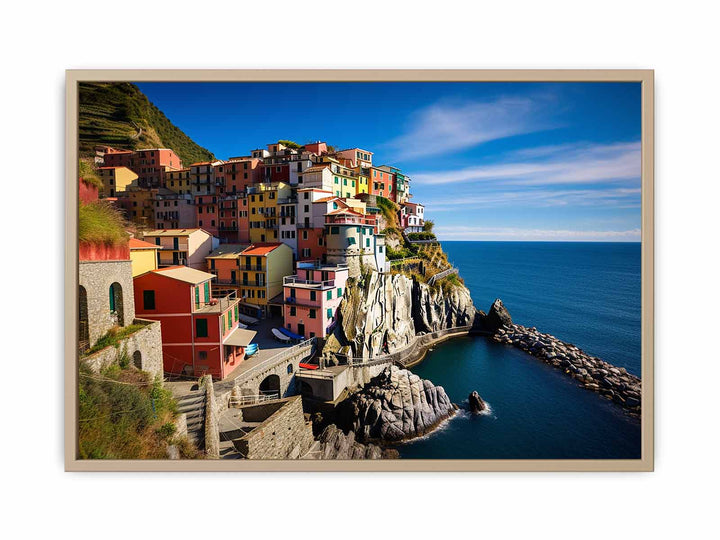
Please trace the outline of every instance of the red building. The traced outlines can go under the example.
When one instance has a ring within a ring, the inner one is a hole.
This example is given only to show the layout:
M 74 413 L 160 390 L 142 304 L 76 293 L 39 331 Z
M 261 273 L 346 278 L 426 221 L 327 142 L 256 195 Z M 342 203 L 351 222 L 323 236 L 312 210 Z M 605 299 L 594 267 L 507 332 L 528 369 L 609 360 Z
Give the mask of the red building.
M 395 196 L 393 188 L 395 183 L 394 176 L 391 172 L 374 167 L 370 167 L 369 189 L 371 194 L 381 196 L 395 201 Z
M 245 191 L 247 186 L 261 182 L 263 178 L 262 161 L 256 158 L 246 157 L 235 157 L 215 167 L 215 174 L 216 180 L 220 180 L 224 189 L 224 193 L 228 195 L 243 192 Z
M 222 298 L 213 297 L 210 281 L 214 278 L 213 274 L 181 266 L 174 266 L 151 271 L 136 277 L 134 281 L 134 291 L 136 316 L 161 322 L 162 345 L 164 362 L 164 372 L 172 374 L 182 374 L 197 377 L 208 374 L 220 379 L 224 378 L 244 360 L 246 348 L 257 333 L 238 327 L 239 310 L 238 301 L 234 293 Z
M 219 203 L 218 231 L 218 235 L 222 242 L 233 243 L 249 243 L 249 221 L 247 196 L 245 193 L 229 194 L 222 198 Z
M 213 236 L 218 236 L 219 220 L 218 221 L 219 209 L 218 197 L 215 195 L 195 195 L 196 226 L 205 230 Z

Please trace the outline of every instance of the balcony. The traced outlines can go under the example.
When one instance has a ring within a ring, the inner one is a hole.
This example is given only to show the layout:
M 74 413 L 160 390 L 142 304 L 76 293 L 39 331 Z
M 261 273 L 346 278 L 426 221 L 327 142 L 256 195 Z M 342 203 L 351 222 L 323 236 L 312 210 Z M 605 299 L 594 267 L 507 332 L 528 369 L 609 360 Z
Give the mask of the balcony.
M 327 217 L 325 223 L 327 225 L 349 224 L 352 225 L 361 225 L 375 227 L 376 223 L 376 219 L 366 217 L 364 218 L 360 217 L 338 216 L 332 217 Z
M 262 265 L 258 265 L 246 264 L 238 267 L 240 270 L 255 271 L 265 271 L 265 269 Z
M 330 280 L 320 281 L 301 279 L 298 275 L 286 276 L 283 279 L 283 286 L 297 286 L 302 288 L 315 289 L 326 289 L 335 287 L 335 280 Z
M 297 197 L 288 197 L 286 198 L 280 198 L 276 201 L 278 205 L 293 204 L 297 203 Z
M 209 302 L 201 302 L 200 305 L 194 305 L 193 313 L 222 313 L 226 311 L 239 301 L 237 297 L 237 292 L 234 291 L 229 294 L 220 298 L 211 298 Z

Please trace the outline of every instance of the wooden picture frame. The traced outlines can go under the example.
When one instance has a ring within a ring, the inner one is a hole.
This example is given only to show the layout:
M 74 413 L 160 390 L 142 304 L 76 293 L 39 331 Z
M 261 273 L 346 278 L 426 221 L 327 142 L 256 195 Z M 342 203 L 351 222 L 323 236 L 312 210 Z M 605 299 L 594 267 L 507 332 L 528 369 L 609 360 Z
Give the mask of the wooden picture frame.
M 654 328 L 653 240 L 654 108 L 654 74 L 652 70 L 69 70 L 66 74 L 66 202 L 65 315 L 65 466 L 67 471 L 349 471 L 357 472 L 384 471 L 652 471 L 654 466 L 654 366 L 653 362 Z M 78 236 L 77 225 L 78 199 L 78 83 L 85 81 L 134 81 L 234 82 L 251 81 L 277 82 L 394 81 L 536 82 L 641 82 L 642 106 L 642 227 L 641 232 L 642 316 L 642 374 L 641 459 L 635 460 L 434 460 L 364 460 L 360 461 L 250 460 L 166 460 L 158 461 L 128 460 L 83 460 L 77 458 L 77 358 Z

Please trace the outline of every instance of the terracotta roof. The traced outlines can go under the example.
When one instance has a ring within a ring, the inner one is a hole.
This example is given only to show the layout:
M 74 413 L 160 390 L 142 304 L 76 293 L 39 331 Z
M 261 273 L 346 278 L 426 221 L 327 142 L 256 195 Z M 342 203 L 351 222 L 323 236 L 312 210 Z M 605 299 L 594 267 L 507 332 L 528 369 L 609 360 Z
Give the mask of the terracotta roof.
M 190 164 L 190 167 L 195 166 L 206 165 L 210 165 L 213 163 L 208 161 L 206 162 L 198 162 Z
M 328 213 L 325 215 L 336 215 L 349 214 L 364 217 L 365 215 L 352 209 L 347 208 L 349 209 L 338 209 Z
M 159 249 L 160 246 L 134 238 L 130 238 L 129 241 L 129 247 L 132 251 L 132 249 Z
M 150 271 L 151 272 L 188 283 L 195 284 L 199 284 L 214 278 L 215 276 L 212 274 L 184 266 L 173 266 Z
M 327 169 L 331 166 L 328 164 L 321 166 L 320 165 L 316 166 L 312 166 L 305 170 L 303 173 L 312 172 L 316 172 L 321 171 L 325 169 Z
M 328 202 L 332 201 L 336 199 L 337 199 L 341 198 L 337 196 L 332 196 L 328 197 L 325 197 L 318 199 L 312 202 L 318 203 L 327 202 Z
M 154 237 L 159 236 L 169 237 L 178 236 L 188 236 L 193 233 L 199 231 L 207 232 L 200 228 L 187 228 L 183 229 L 169 229 L 155 230 L 149 231 L 144 233 L 144 236 L 150 236 Z
M 248 255 L 259 256 L 266 255 L 275 249 L 282 245 L 282 243 L 257 243 L 252 245 L 248 248 L 242 252 L 242 255 Z

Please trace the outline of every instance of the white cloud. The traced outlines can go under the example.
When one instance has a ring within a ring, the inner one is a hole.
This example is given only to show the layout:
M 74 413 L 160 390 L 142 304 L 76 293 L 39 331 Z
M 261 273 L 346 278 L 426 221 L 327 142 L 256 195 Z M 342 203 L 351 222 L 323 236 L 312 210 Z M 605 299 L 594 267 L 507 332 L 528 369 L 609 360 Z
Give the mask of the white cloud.
M 471 147 L 493 140 L 539 131 L 551 127 L 541 120 L 542 107 L 538 101 L 526 98 L 501 98 L 491 102 L 438 103 L 416 113 L 409 129 L 406 133 L 387 143 L 388 148 L 393 151 L 396 160 L 436 155 Z
M 632 142 L 606 145 L 564 145 L 553 147 L 541 147 L 514 152 L 499 163 L 469 167 L 455 170 L 416 173 L 411 175 L 413 181 L 418 184 L 445 184 L 461 182 L 501 182 L 507 185 L 523 185 L 584 184 L 613 181 L 639 180 L 641 173 L 641 153 L 640 142 Z M 535 159 L 540 156 L 547 159 Z M 527 161 L 528 157 L 536 158 Z
M 472 206 L 478 208 L 521 205 L 525 207 L 611 206 L 615 208 L 635 207 L 640 205 L 641 188 L 578 189 L 573 190 L 543 189 L 517 189 L 513 191 L 507 191 L 503 186 L 501 190 L 493 191 L 488 190 L 485 194 L 477 195 L 468 195 L 461 197 L 450 197 L 432 198 L 432 204 L 428 209 L 434 212 L 441 212 L 454 211 L 460 206 Z
M 641 238 L 641 229 L 636 229 L 617 231 L 560 230 L 482 227 L 464 226 L 435 226 L 435 232 L 440 240 L 475 240 L 520 241 L 601 241 L 607 242 L 616 241 L 638 242 Z

